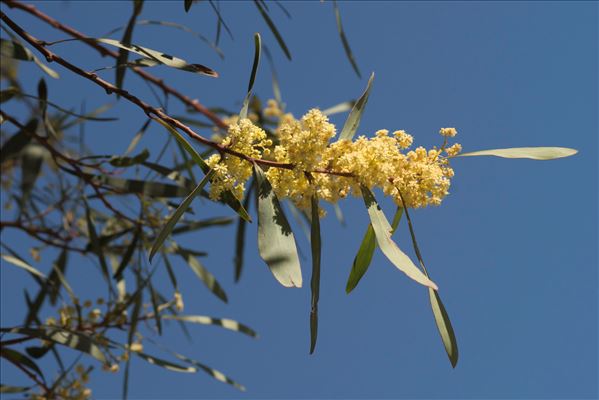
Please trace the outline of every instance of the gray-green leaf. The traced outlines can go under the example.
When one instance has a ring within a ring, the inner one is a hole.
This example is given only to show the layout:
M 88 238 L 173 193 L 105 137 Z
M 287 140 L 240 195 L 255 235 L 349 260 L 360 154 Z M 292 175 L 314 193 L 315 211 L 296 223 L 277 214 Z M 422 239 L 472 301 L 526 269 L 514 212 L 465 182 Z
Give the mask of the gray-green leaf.
M 292 231 L 275 194 L 263 171 L 258 165 L 254 163 L 254 172 L 257 184 L 258 214 L 258 246 L 260 255 L 267 264 L 275 277 L 284 287 L 302 287 L 302 275 L 294 236 Z
M 517 148 L 494 149 L 458 154 L 457 157 L 478 156 L 493 156 L 505 158 L 525 158 L 539 160 L 548 160 L 572 156 L 578 152 L 577 150 L 569 148 L 557 147 L 523 147 Z
M 356 102 L 353 107 L 345 123 L 340 135 L 339 140 L 352 140 L 359 126 L 362 115 L 368 100 L 371 88 L 372 83 L 374 78 L 374 71 L 370 77 L 366 88 L 364 92 Z

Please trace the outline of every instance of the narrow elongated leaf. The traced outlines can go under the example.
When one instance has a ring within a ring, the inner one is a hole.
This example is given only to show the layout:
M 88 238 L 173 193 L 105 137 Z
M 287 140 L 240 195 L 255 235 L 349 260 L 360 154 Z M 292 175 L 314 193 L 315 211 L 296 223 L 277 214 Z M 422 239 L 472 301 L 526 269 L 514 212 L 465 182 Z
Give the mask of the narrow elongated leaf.
M 41 370 L 33 360 L 21 353 L 13 349 L 6 347 L 2 347 L 0 350 L 0 355 L 5 358 L 18 365 L 24 366 L 38 374 L 41 378 L 45 380 L 44 376 Z
M 111 117 L 96 117 L 96 116 L 107 110 L 110 106 L 103 106 L 92 112 L 85 114 L 86 115 L 79 114 L 64 108 L 54 103 L 40 97 L 24 93 L 20 93 L 17 95 L 24 97 L 34 99 L 39 101 L 44 100 L 45 104 L 63 113 L 77 118 L 79 122 L 82 121 L 93 121 L 102 122 L 115 121 L 119 118 Z M 61 126 L 62 129 L 65 130 L 75 125 L 75 121 L 73 121 Z
M 176 224 L 183 214 L 188 208 L 194 199 L 204 187 L 213 175 L 215 171 L 211 170 L 204 177 L 193 190 L 181 203 L 159 233 L 154 242 L 151 249 L 149 258 L 150 262 L 159 248 L 161 247 L 165 240 L 171 233 Z
M 353 54 L 350 47 L 342 25 L 341 17 L 339 9 L 336 0 L 332 1 L 335 14 L 337 26 L 340 38 L 342 42 L 344 50 L 349 61 L 352 67 L 359 78 L 361 78 L 361 74 L 358 67 Z
M 122 193 L 123 194 L 129 194 L 133 193 L 151 197 L 171 198 L 174 197 L 183 197 L 187 195 L 189 188 L 165 183 L 145 181 L 143 180 L 118 178 L 113 176 L 84 174 L 89 178 L 93 179 L 95 183 L 105 185 Z
M 86 214 L 86 218 L 88 233 L 89 240 L 91 247 L 92 251 L 98 258 L 103 275 L 110 288 L 110 277 L 108 268 L 101 243 L 98 237 L 97 233 L 89 205 L 85 201 Z
M 188 12 L 190 9 L 193 3 L 193 0 L 184 0 L 184 8 L 185 12 Z
M 22 393 L 27 391 L 32 387 L 28 387 L 12 386 L 8 385 L 0 384 L 0 393 L 10 394 L 17 393 Z
M 523 147 L 519 148 L 510 148 L 485 150 L 459 154 L 455 157 L 482 156 L 493 156 L 505 158 L 525 158 L 539 160 L 548 160 L 572 156 L 578 152 L 577 150 L 569 148 L 557 147 Z
M 140 153 L 134 157 L 120 156 L 114 156 L 108 161 L 112 166 L 124 168 L 124 167 L 128 167 L 136 165 L 141 164 L 147 160 L 150 154 L 146 148 Z
M 240 119 L 244 119 L 247 118 L 248 108 L 251 95 L 260 60 L 261 52 L 261 38 L 259 33 L 254 33 L 255 50 L 254 57 L 248 86 L 248 90 L 243 102 L 243 105 L 239 115 Z
M 218 45 L 220 37 L 221 26 L 222 26 L 226 29 L 225 30 L 231 39 L 233 39 L 233 35 L 231 31 L 225 21 L 220 12 L 220 2 L 218 1 L 214 4 L 213 0 L 209 0 L 209 3 L 214 11 L 217 17 L 217 29 L 215 43 Z
M 8 88 L 0 91 L 0 103 L 3 103 L 10 100 L 11 99 L 15 96 L 19 96 L 20 92 L 18 88 L 14 87 L 10 87 Z
M 319 214 L 318 199 L 315 193 L 311 199 L 311 243 L 312 265 L 311 290 L 310 332 L 311 333 L 310 350 L 310 355 L 314 352 L 317 339 L 318 325 L 318 307 L 320 284 L 321 254 L 320 218 Z
M 62 283 L 64 282 L 66 283 L 64 276 L 66 269 L 68 257 L 68 252 L 63 249 L 60 253 L 57 259 L 53 265 L 53 269 L 48 279 L 48 293 L 51 305 L 55 305 L 57 300 Z M 70 294 L 72 290 L 67 282 L 66 287 Z
M 137 0 L 133 0 L 133 12 L 129 20 L 124 32 L 123 37 L 121 41 L 125 46 L 130 46 L 134 27 L 138 16 L 141 13 L 143 5 L 143 1 Z M 127 64 L 129 52 L 126 48 L 120 48 L 118 56 L 116 60 L 116 87 L 122 90 L 126 69 L 121 65 Z
M 457 365 L 459 355 L 457 341 L 451 322 L 445 308 L 437 291 L 435 291 L 429 288 L 429 298 L 437 327 L 442 339 L 446 351 L 453 368 Z M 407 220 L 414 249 L 419 261 L 422 270 L 427 277 L 429 276 L 422 257 L 416 238 L 414 230 L 408 209 L 406 207 L 405 211 Z M 401 192 L 399 192 L 402 203 L 405 209 L 405 203 Z
M 282 99 L 280 85 L 278 80 L 278 76 L 276 70 L 271 54 L 267 46 L 264 44 L 263 49 L 269 63 L 271 73 L 271 77 L 273 93 L 274 97 L 278 104 L 282 104 Z
M 49 137 L 57 138 L 58 136 L 51 122 L 48 117 L 47 112 L 48 100 L 47 102 L 48 95 L 48 91 L 47 86 L 43 77 L 39 81 L 38 86 L 39 106 L 43 122 L 46 132 Z
M 322 111 L 323 114 L 329 116 L 334 114 L 341 113 L 349 111 L 355 106 L 356 102 L 357 101 L 351 100 L 353 101 L 347 101 L 328 108 Z
M 175 352 L 165 347 L 154 341 L 150 338 L 146 339 L 158 347 L 171 354 L 178 359 L 182 361 L 190 364 L 197 367 L 205 372 L 211 376 L 215 379 L 224 383 L 231 385 L 241 391 L 245 391 L 245 387 L 225 375 L 221 372 L 197 361 Z
M 201 74 L 213 77 L 218 77 L 218 73 L 215 71 L 201 64 L 190 64 L 186 61 L 180 58 L 175 57 L 165 53 L 133 44 L 126 44 L 113 39 L 105 38 L 97 38 L 95 39 L 85 39 L 88 40 L 93 40 L 120 48 L 140 55 L 170 67 L 182 70 Z
M 173 320 L 206 325 L 216 325 L 221 327 L 227 329 L 243 333 L 251 337 L 256 337 L 258 336 L 254 330 L 247 326 L 231 319 L 221 318 L 215 318 L 207 316 L 195 315 L 163 315 L 162 318 L 166 320 Z
M 153 119 L 158 122 L 179 142 L 206 175 L 210 169 L 210 168 L 204 161 L 200 155 L 179 132 L 167 123 L 159 119 Z M 240 202 L 230 191 L 227 191 L 222 194 L 220 201 L 226 204 L 230 207 L 244 219 L 251 222 L 250 216 Z
M 242 218 L 239 218 L 236 232 L 235 251 L 234 263 L 235 269 L 235 282 L 238 282 L 241 276 L 242 271 L 243 267 L 243 261 L 245 242 L 245 233 L 247 221 Z M 246 197 L 244 200 L 243 207 L 247 210 L 249 210 L 250 202 L 252 195 L 252 191 L 254 187 L 254 182 L 250 183 L 248 191 L 246 193 Z
M 258 247 L 261 258 L 266 262 L 274 276 L 284 287 L 302 287 L 302 275 L 294 235 L 275 194 L 263 171 L 258 165 L 254 163 L 254 171 L 257 187 L 258 219 Z
M 369 268 L 376 246 L 376 239 L 372 224 L 369 224 L 357 254 L 354 259 L 351 271 L 346 286 L 346 293 L 349 293 L 356 287 L 360 280 Z M 397 227 L 403 213 L 403 208 L 398 207 L 394 216 L 392 224 L 391 236 L 394 233 Z
M 224 290 L 213 275 L 192 255 L 189 252 L 177 247 L 176 252 L 183 258 L 193 271 L 208 288 L 208 289 L 225 303 L 228 301 L 227 296 Z
M 346 121 L 340 134 L 339 140 L 352 140 L 359 126 L 361 118 L 368 100 L 372 84 L 374 77 L 374 71 L 370 77 L 366 88 L 364 92 L 356 102 L 351 111 Z
M 47 151 L 44 147 L 38 144 L 30 143 L 23 150 L 21 154 L 21 162 L 22 178 L 21 182 L 22 200 L 22 204 L 27 201 L 33 189 L 41 171 L 42 164 Z
M 122 258 L 120 263 L 116 270 L 113 274 L 113 279 L 117 280 L 117 282 L 121 280 L 123 272 L 130 263 L 136 248 L 137 248 L 137 244 L 141 233 L 141 229 L 136 229 L 132 239 L 125 253 Z
M 197 369 L 193 367 L 187 366 L 182 365 L 174 363 L 140 352 L 135 352 L 134 354 L 143 359 L 149 363 L 175 372 L 192 373 L 197 372 Z
M 0 150 L 0 163 L 2 163 L 6 160 L 10 159 L 19 155 L 24 148 L 30 143 L 31 139 L 31 135 L 26 132 L 35 132 L 37 128 L 38 123 L 38 119 L 32 119 L 26 124 L 24 128 L 12 136 L 6 141 Z
M 260 14 L 275 37 L 279 45 L 288 59 L 291 60 L 291 55 L 283 39 L 276 26 L 269 16 L 267 12 L 259 1 L 254 0 L 254 3 L 258 9 Z
M 0 328 L 0 332 L 12 333 L 35 337 L 44 340 L 48 340 L 56 343 L 90 355 L 105 364 L 106 358 L 98 345 L 96 345 L 94 340 L 86 335 L 76 332 L 71 332 L 58 327 L 49 327 L 36 329 L 30 328 Z
M 3 57 L 7 57 L 16 59 L 24 61 L 31 61 L 35 63 L 40 69 L 50 76 L 55 79 L 59 79 L 59 74 L 39 60 L 30 50 L 19 43 L 14 41 L 4 39 L 0 39 L 0 53 Z
M 187 224 L 183 226 L 177 227 L 172 230 L 173 235 L 191 232 L 197 230 L 209 227 L 222 226 L 226 226 L 231 224 L 234 219 L 230 217 L 214 217 L 203 220 L 187 222 Z
M 31 274 L 45 280 L 46 276 L 41 272 L 27 263 L 23 261 L 23 260 L 13 256 L 5 254 L 0 254 L 0 257 L 6 261 L 12 264 L 25 270 Z
M 26 348 L 26 351 L 28 355 L 36 359 L 40 359 L 41 358 L 51 350 L 52 346 L 52 345 L 48 346 L 40 346 L 42 347 L 35 346 L 31 346 Z
M 385 255 L 398 269 L 406 274 L 410 278 L 423 285 L 438 290 L 437 285 L 424 275 L 405 253 L 403 253 L 397 245 L 391 238 L 391 234 L 392 228 L 370 190 L 366 186 L 361 186 L 362 193 L 368 212 L 375 235 L 377 243 Z

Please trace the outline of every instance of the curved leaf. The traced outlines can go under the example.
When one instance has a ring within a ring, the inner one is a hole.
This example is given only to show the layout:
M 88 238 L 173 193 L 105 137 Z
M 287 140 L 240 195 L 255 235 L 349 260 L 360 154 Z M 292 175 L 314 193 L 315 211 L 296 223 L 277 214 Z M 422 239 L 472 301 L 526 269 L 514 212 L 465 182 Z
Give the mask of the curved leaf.
M 177 246 L 176 251 L 186 262 L 189 266 L 200 279 L 210 290 L 214 294 L 219 298 L 226 303 L 228 301 L 227 296 L 224 290 L 213 275 L 190 253 L 186 250 L 182 249 Z
M 195 315 L 172 315 L 163 315 L 161 319 L 168 320 L 175 320 L 184 322 L 208 325 L 217 325 L 223 328 L 243 333 L 251 337 L 258 337 L 257 333 L 251 328 L 232 319 L 220 318 L 215 318 L 207 316 Z
M 252 90 L 257 72 L 260 60 L 261 52 L 261 37 L 259 33 L 255 33 L 254 36 L 255 47 L 255 51 L 252 68 L 249 81 L 247 94 L 244 99 L 242 108 L 239 115 L 240 119 L 244 119 L 247 118 L 248 108 Z
M 547 160 L 568 157 L 576 154 L 578 151 L 570 148 L 556 147 L 521 147 L 518 148 L 492 149 L 459 154 L 455 157 L 482 156 L 493 156 L 505 158 L 525 158 L 539 160 Z
M 261 258 L 266 262 L 274 276 L 284 287 L 301 287 L 302 283 L 301 270 L 294 237 L 286 217 L 274 192 L 263 171 L 258 165 L 254 163 L 254 171 L 257 187 L 258 217 L 258 247 Z
M 154 242 L 151 249 L 149 259 L 151 261 L 157 251 L 162 245 L 164 241 L 171 233 L 176 224 L 183 214 L 188 208 L 193 200 L 200 192 L 213 175 L 215 170 L 210 170 L 193 190 L 181 203 L 159 233 Z
M 319 214 L 318 199 L 315 193 L 311 199 L 311 241 L 312 266 L 311 289 L 310 334 L 311 332 L 310 351 L 310 355 L 314 352 L 317 339 L 318 325 L 318 306 L 320 286 L 321 252 L 320 218 Z
M 374 78 L 374 71 L 370 77 L 366 88 L 364 92 L 356 102 L 353 107 L 344 125 L 339 137 L 339 140 L 352 140 L 355 134 L 360 123 L 361 118 L 369 97 L 370 92 L 372 83 Z
M 2 56 L 16 59 L 24 61 L 31 61 L 33 62 L 48 75 L 55 79 L 59 79 L 59 74 L 39 60 L 30 50 L 19 43 L 11 40 L 0 39 L 0 53 Z
M 5 254 L 0 254 L 0 257 L 6 261 L 12 264 L 25 270 L 31 274 L 41 278 L 45 280 L 46 276 L 41 272 L 24 261 L 23 260 L 13 256 Z
M 366 232 L 359 249 L 354 259 L 351 271 L 346 286 L 346 293 L 350 293 L 357 285 L 368 269 L 372 259 L 376 246 L 376 240 L 374 231 L 371 224 L 369 224 Z M 391 237 L 396 229 L 403 213 L 403 207 L 398 207 L 394 216 L 392 224 Z
M 391 234 L 392 228 L 370 190 L 366 186 L 361 186 L 362 193 L 368 212 L 378 245 L 387 258 L 401 271 L 405 273 L 410 278 L 423 285 L 436 290 L 438 289 L 437 285 L 424 275 L 405 253 L 402 252 L 395 242 L 391 238 Z
M 289 61 L 291 59 L 291 55 L 281 35 L 278 30 L 261 3 L 256 0 L 254 0 L 254 3 L 258 9 L 262 17 L 265 21 L 267 25 L 275 37 L 279 45 L 285 54 Z
M 361 74 L 358 67 L 353 54 L 349 45 L 347 38 L 343 29 L 340 13 L 336 0 L 333 0 L 333 6 L 335 14 L 338 31 L 347 57 L 358 77 L 361 78 Z
M 126 44 L 113 39 L 106 38 L 86 39 L 85 40 L 92 40 L 117 47 L 137 54 L 170 67 L 190 72 L 197 73 L 213 77 L 218 77 L 218 73 L 215 71 L 201 64 L 190 64 L 186 61 L 180 58 L 175 57 L 165 53 L 133 44 Z
M 175 372 L 192 373 L 198 372 L 196 368 L 192 367 L 185 366 L 161 359 L 141 352 L 135 352 L 134 354 L 138 356 L 143 359 L 149 363 Z

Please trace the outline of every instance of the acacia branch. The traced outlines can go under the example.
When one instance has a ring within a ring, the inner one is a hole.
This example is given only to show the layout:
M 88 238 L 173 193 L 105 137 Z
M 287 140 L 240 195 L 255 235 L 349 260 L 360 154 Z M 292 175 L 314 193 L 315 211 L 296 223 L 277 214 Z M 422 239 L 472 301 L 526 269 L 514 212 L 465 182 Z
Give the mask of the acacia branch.
M 295 164 L 286 163 L 254 158 L 212 141 L 198 134 L 189 127 L 178 120 L 168 115 L 161 109 L 152 106 L 125 90 L 118 88 L 114 85 L 97 76 L 97 74 L 85 71 L 53 52 L 46 48 L 45 43 L 31 35 L 8 17 L 4 12 L 0 12 L 1 19 L 16 33 L 30 44 L 44 56 L 48 62 L 55 62 L 77 74 L 93 82 L 104 89 L 107 94 L 111 94 L 116 93 L 136 105 L 144 111 L 148 117 L 153 118 L 155 116 L 172 126 L 185 132 L 188 136 L 205 145 L 213 148 L 222 154 L 226 153 L 249 162 L 271 167 L 293 170 Z M 333 171 L 325 169 L 304 172 L 323 173 L 333 175 L 348 177 L 354 177 L 354 173 L 346 172 Z

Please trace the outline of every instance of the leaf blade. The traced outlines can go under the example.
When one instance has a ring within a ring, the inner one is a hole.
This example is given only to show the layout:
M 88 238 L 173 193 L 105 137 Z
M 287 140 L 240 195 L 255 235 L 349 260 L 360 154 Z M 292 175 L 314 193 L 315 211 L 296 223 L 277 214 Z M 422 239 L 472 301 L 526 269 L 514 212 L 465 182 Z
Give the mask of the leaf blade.
M 361 118 L 368 100 L 374 78 L 374 71 L 370 77 L 367 84 L 365 91 L 363 93 L 353 106 L 351 111 L 343 127 L 338 140 L 352 140 L 359 126 Z
M 318 329 L 318 306 L 320 287 L 321 253 L 320 215 L 319 214 L 318 199 L 316 194 L 313 194 L 311 201 L 311 241 L 312 266 L 311 289 L 310 334 L 310 354 L 313 354 L 316 345 Z
M 521 147 L 515 148 L 492 149 L 458 154 L 456 157 L 481 156 L 494 156 L 504 158 L 525 158 L 537 160 L 548 160 L 567 157 L 577 154 L 578 150 L 569 148 L 557 147 Z
M 376 201 L 371 191 L 366 186 L 361 186 L 364 202 L 368 210 L 368 213 L 371 220 L 377 243 L 385 255 L 396 267 L 410 278 L 423 285 L 438 290 L 437 285 L 424 275 L 405 253 L 403 253 L 394 241 L 390 237 L 391 227 L 380 207 Z
M 254 171 L 257 187 L 258 209 L 258 247 L 261 258 L 266 262 L 276 279 L 285 287 L 301 287 L 302 283 L 301 270 L 294 236 L 277 198 L 263 171 L 258 165 L 254 163 Z

